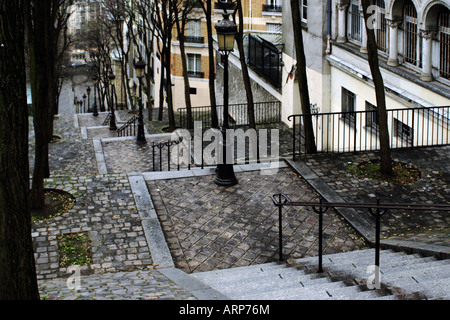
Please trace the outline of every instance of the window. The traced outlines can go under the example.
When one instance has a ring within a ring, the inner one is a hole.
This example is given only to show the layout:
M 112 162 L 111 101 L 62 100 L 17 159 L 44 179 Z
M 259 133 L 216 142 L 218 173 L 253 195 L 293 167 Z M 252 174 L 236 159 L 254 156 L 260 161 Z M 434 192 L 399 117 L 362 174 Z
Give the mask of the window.
M 349 7 L 349 23 L 348 32 L 349 32 L 348 36 L 349 40 L 353 40 L 353 41 L 358 43 L 358 45 L 361 41 L 361 17 L 359 7 L 359 0 L 351 0 Z
M 202 77 L 201 68 L 201 55 L 199 54 L 187 54 L 187 71 L 189 76 L 194 77 Z
M 413 142 L 412 141 L 413 133 L 413 129 L 404 123 L 396 119 L 394 119 L 394 132 L 395 136 L 409 143 Z
M 189 42 L 199 43 L 203 43 L 203 39 L 201 36 L 201 20 L 188 20 L 186 27 L 186 41 Z
M 352 92 L 342 87 L 342 91 L 341 102 L 342 106 L 341 106 L 343 114 L 343 118 L 346 119 L 351 120 L 355 120 L 355 114 L 354 114 L 356 107 L 356 95 Z
M 305 22 L 307 21 L 307 0 L 301 0 L 301 20 Z
M 376 106 L 366 101 L 366 127 L 369 127 L 374 129 L 378 129 L 379 124 L 379 120 Z
M 266 31 L 268 31 L 276 33 L 281 33 L 282 31 L 282 24 L 276 23 L 268 23 L 270 22 L 266 23 Z
M 378 50 L 382 52 L 388 53 L 389 39 L 389 29 L 385 16 L 385 1 L 383 0 L 376 0 L 376 5 L 379 9 L 379 21 L 377 21 L 376 36 L 377 43 L 378 47 Z
M 450 79 L 450 10 L 445 9 L 440 12 L 439 18 L 439 42 L 440 54 L 439 73 L 440 77 L 442 77 L 446 79 Z
M 277 12 L 281 12 L 282 10 L 282 0 L 267 0 L 266 4 L 263 4 L 263 11 Z
M 420 42 L 419 41 L 418 25 L 417 12 L 411 0 L 407 0 L 407 1 L 404 7 L 403 32 L 404 44 L 403 53 L 405 61 L 406 62 L 416 66 L 420 67 L 420 59 L 421 57 L 419 47 Z

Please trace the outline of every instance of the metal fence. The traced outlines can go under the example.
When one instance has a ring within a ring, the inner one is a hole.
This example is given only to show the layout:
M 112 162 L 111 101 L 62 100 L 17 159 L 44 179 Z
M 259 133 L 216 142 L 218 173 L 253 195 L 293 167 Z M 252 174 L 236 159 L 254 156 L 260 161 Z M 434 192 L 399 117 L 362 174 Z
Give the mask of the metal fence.
M 258 102 L 254 103 L 255 117 L 255 121 L 257 125 L 264 124 L 272 124 L 281 122 L 281 101 L 273 101 L 271 102 Z M 230 127 L 244 126 L 249 125 L 248 108 L 247 103 L 241 104 L 229 104 L 229 121 Z M 193 121 L 202 121 L 203 127 L 211 127 L 211 107 L 207 106 L 202 107 L 195 107 L 191 108 L 192 112 Z M 186 129 L 187 119 L 187 108 L 178 109 L 178 126 Z M 219 123 L 220 125 L 223 121 L 223 106 L 219 105 L 217 108 L 217 112 Z
M 366 151 L 379 150 L 379 137 L 378 114 L 374 106 L 367 104 L 365 111 L 322 113 L 307 115 L 290 115 L 287 120 L 293 121 L 293 157 L 305 154 L 304 140 L 305 133 L 303 124 L 305 117 L 311 117 L 312 121 L 316 145 L 318 152 L 328 152 L 332 153 Z M 387 117 L 391 148 L 410 148 L 426 146 L 446 145 L 450 144 L 450 105 L 441 107 L 397 109 L 387 110 Z
M 249 35 L 248 55 L 248 65 L 255 71 L 267 80 L 272 85 L 277 89 L 281 89 L 281 79 L 282 73 L 281 58 L 282 52 L 276 48 L 273 44 L 259 37 Z
M 318 237 L 319 252 L 318 259 L 318 272 L 323 272 L 322 264 L 323 248 L 323 214 L 330 208 L 342 208 L 361 209 L 368 210 L 371 216 L 375 218 L 375 266 L 380 267 L 380 250 L 381 228 L 381 218 L 390 210 L 395 210 L 420 211 L 431 211 L 450 212 L 450 204 L 409 203 L 380 203 L 379 199 L 374 203 L 342 202 L 337 202 L 333 203 L 325 201 L 321 197 L 319 202 L 309 201 L 292 201 L 283 193 L 271 195 L 274 205 L 278 207 L 278 227 L 279 239 L 278 248 L 280 261 L 284 260 L 283 256 L 282 229 L 283 224 L 282 219 L 283 214 L 282 211 L 284 206 L 288 207 L 293 206 L 312 207 L 314 211 L 319 214 Z

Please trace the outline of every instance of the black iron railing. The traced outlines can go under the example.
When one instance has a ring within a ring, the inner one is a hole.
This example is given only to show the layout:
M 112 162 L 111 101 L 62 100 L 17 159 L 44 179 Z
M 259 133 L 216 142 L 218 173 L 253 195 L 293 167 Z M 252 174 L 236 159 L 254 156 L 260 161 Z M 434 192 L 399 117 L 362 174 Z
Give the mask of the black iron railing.
M 214 4 L 214 8 L 218 10 L 224 10 L 222 9 L 233 10 L 235 7 L 236 3 L 230 0 L 228 1 L 216 1 Z
M 262 10 L 268 12 L 282 12 L 282 7 L 281 5 L 267 4 L 263 4 L 262 6 Z
M 305 133 L 303 124 L 306 117 L 311 117 L 316 145 L 318 152 L 341 153 L 346 152 L 371 151 L 379 149 L 379 138 L 378 115 L 376 109 L 368 107 L 365 111 L 323 113 L 316 113 L 308 116 L 298 114 L 289 116 L 288 120 L 293 122 L 293 142 L 292 147 L 294 159 L 305 153 L 304 143 Z M 450 106 L 439 107 L 396 109 L 387 110 L 387 117 L 391 148 L 411 148 L 425 146 L 450 145 Z
M 261 76 L 277 89 L 281 89 L 282 63 L 282 53 L 276 46 L 261 38 L 250 34 L 249 36 L 248 55 L 248 64 L 251 68 L 253 70 Z
M 258 102 L 254 103 L 255 117 L 255 121 L 257 125 L 264 124 L 272 124 L 281 122 L 281 101 L 272 101 L 270 102 Z M 231 127 L 244 126 L 249 125 L 248 108 L 247 103 L 242 104 L 233 104 L 229 105 L 229 122 Z M 202 125 L 205 127 L 210 127 L 211 123 L 211 107 L 207 106 L 195 107 L 191 108 L 192 112 L 193 121 L 202 121 Z M 186 127 L 187 119 L 187 112 L 186 108 L 180 108 L 178 111 L 178 126 L 184 128 Z M 220 124 L 222 122 L 223 114 L 223 106 L 219 105 L 217 109 Z
M 108 113 L 102 124 L 104 126 L 109 125 L 109 124 L 111 117 L 111 113 Z
M 196 43 L 204 43 L 204 37 L 200 36 L 184 36 L 183 38 L 185 42 Z M 179 36 L 176 38 L 179 39 Z
M 388 210 L 404 210 L 441 211 L 450 212 L 450 204 L 433 204 L 423 203 L 419 204 L 415 203 L 382 203 L 378 200 L 374 203 L 331 202 L 327 202 L 322 199 L 318 202 L 298 201 L 292 201 L 283 193 L 275 194 L 271 197 L 274 205 L 278 207 L 279 233 L 279 260 L 283 262 L 282 228 L 282 211 L 284 206 L 308 206 L 313 208 L 314 212 L 319 213 L 319 238 L 318 272 L 323 272 L 322 264 L 323 248 L 323 214 L 330 208 L 342 208 L 367 209 L 371 216 L 375 217 L 375 264 L 379 269 L 380 265 L 380 246 L 381 220 L 382 216 L 386 214 Z
M 189 71 L 188 69 L 187 73 L 189 77 L 204 78 L 204 72 L 196 71 Z
M 176 163 L 172 163 L 174 161 L 171 157 L 171 150 L 173 146 L 179 147 L 181 142 L 184 140 L 181 136 L 178 140 L 171 140 L 160 142 L 152 142 L 151 146 L 152 150 L 152 171 L 171 171 L 171 163 L 176 166 L 178 172 L 181 168 L 182 163 L 180 161 L 180 157 L 176 157 L 177 160 Z M 191 169 L 190 161 L 187 169 Z
M 136 123 L 138 119 L 138 115 L 137 117 L 136 115 L 131 118 L 124 124 L 119 128 L 117 129 L 117 133 L 118 137 L 129 136 L 135 136 L 136 134 Z

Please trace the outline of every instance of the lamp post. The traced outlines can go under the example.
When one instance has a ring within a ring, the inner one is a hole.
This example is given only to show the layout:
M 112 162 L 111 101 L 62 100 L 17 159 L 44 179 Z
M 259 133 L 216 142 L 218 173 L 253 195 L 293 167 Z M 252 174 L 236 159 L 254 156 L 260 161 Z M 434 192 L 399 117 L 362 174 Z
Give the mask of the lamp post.
M 90 103 L 90 94 L 91 90 L 89 86 L 88 86 L 86 90 L 87 90 L 88 98 L 88 105 L 87 112 L 91 112 Z
M 229 14 L 225 11 L 223 18 L 219 23 L 215 25 L 218 41 L 219 52 L 220 52 L 223 58 L 224 70 L 224 87 L 223 102 L 224 106 L 223 111 L 223 123 L 220 129 L 222 133 L 222 150 L 223 161 L 217 165 L 217 170 L 216 177 L 214 181 L 217 185 L 224 186 L 232 186 L 238 183 L 237 179 L 236 179 L 232 163 L 227 163 L 227 145 L 226 132 L 229 128 L 228 119 L 228 76 L 228 58 L 231 51 L 233 51 L 234 45 L 234 41 L 237 30 L 236 24 L 229 19 Z
M 94 101 L 93 112 L 93 116 L 98 116 L 99 114 L 98 115 L 97 99 L 96 94 L 97 90 L 98 76 L 96 75 L 94 75 L 92 79 L 94 86 Z
M 83 113 L 87 112 L 86 111 L 86 94 L 84 94 L 83 97 Z
M 142 78 L 144 77 L 146 64 L 142 59 L 142 57 L 140 57 L 138 61 L 135 64 L 136 74 L 139 80 L 139 106 L 138 125 L 137 138 L 136 142 L 138 145 L 142 145 L 148 142 L 145 140 L 144 125 L 143 121 L 142 102 Z
M 111 70 L 108 75 L 111 85 L 111 100 L 110 113 L 111 113 L 109 129 L 112 130 L 116 130 L 117 128 L 115 119 L 114 106 L 114 102 L 115 90 L 113 80 L 115 79 L 115 75 L 112 70 Z

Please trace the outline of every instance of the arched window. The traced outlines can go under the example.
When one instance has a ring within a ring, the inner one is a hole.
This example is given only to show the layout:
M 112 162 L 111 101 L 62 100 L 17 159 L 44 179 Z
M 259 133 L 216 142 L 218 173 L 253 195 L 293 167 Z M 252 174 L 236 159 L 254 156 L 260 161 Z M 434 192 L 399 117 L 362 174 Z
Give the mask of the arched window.
M 361 20 L 361 16 L 359 6 L 359 0 L 351 0 L 349 5 L 348 12 L 348 23 L 347 27 L 348 33 L 348 39 L 351 41 L 356 42 L 360 45 L 361 39 L 361 26 L 362 28 Z
M 439 73 L 440 76 L 447 79 L 450 79 L 450 10 L 445 9 L 440 12 L 438 21 L 439 29 L 439 50 L 440 54 Z
M 378 47 L 378 51 L 379 50 L 383 52 L 388 53 L 389 41 L 389 27 L 386 20 L 385 15 L 385 1 L 383 0 L 376 0 L 375 3 L 376 5 L 379 9 L 378 16 L 379 20 L 375 22 L 377 23 L 376 30 L 376 38 Z
M 405 62 L 409 63 L 415 66 L 420 67 L 420 57 L 421 59 L 419 38 L 418 25 L 417 12 L 414 5 L 411 0 L 407 0 L 404 7 L 403 22 L 403 44 L 404 42 L 403 50 L 403 54 Z

